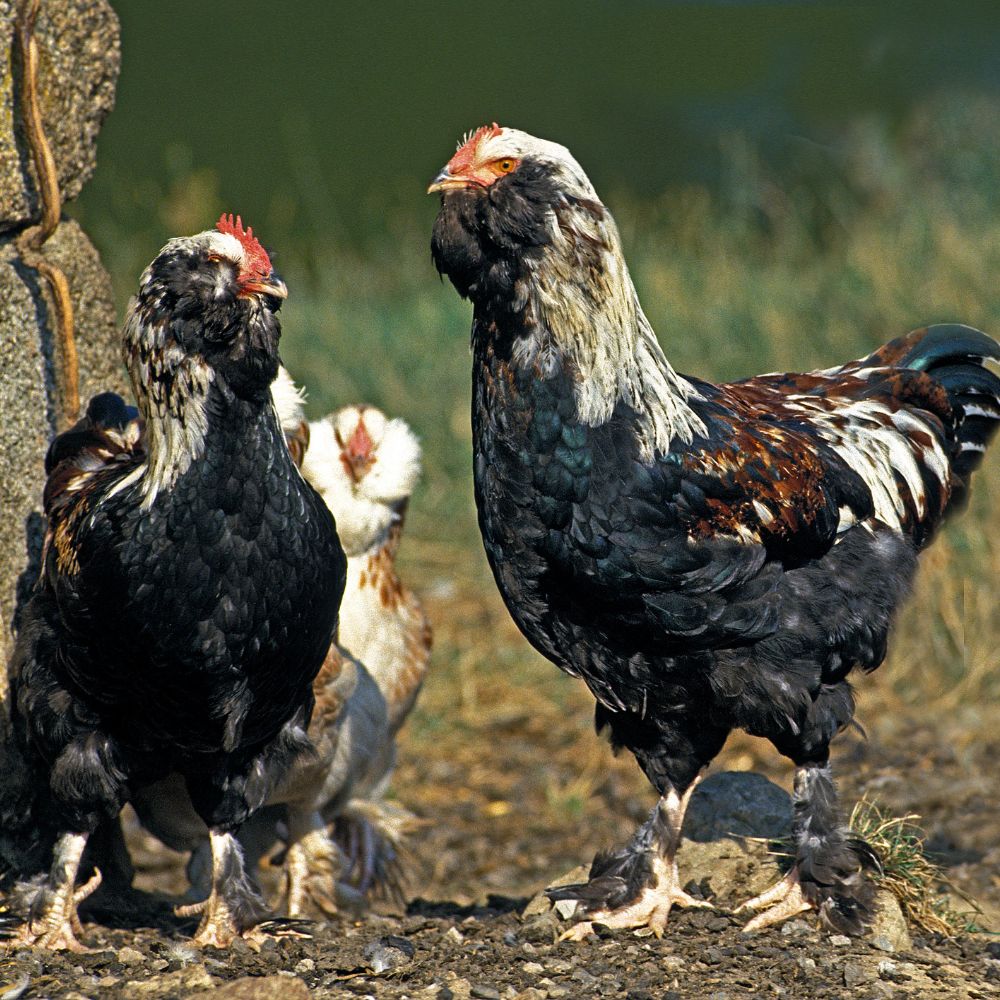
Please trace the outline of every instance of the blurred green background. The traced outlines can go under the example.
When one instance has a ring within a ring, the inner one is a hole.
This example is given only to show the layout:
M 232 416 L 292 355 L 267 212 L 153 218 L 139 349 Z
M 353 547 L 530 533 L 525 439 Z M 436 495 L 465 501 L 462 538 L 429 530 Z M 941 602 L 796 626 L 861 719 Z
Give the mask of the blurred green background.
M 996 5 L 603 2 L 377 3 L 122 0 L 123 64 L 116 109 L 101 134 L 98 172 L 70 212 L 80 218 L 102 251 L 123 307 L 141 271 L 168 237 L 209 227 L 223 210 L 239 212 L 270 248 L 292 291 L 283 315 L 285 362 L 309 390 L 311 416 L 361 398 L 411 421 L 425 444 L 427 476 L 413 507 L 405 555 L 436 616 L 439 676 L 531 661 L 527 646 L 513 638 L 508 657 L 479 618 L 471 632 L 455 621 L 454 595 L 478 594 L 498 606 L 480 549 L 470 494 L 468 306 L 437 279 L 429 258 L 429 234 L 437 203 L 423 192 L 464 131 L 495 119 L 562 142 L 576 154 L 619 221 L 637 287 L 667 353 L 678 369 L 713 378 L 823 366 L 858 356 L 911 327 L 952 318 L 1000 331 L 1000 16 Z M 893 684 L 906 697 L 927 697 L 928 685 L 997 695 L 1000 684 L 1000 628 L 992 609 L 1000 567 L 996 455 L 974 496 L 973 513 L 951 528 L 900 645 Z M 479 660 L 468 649 L 486 641 Z

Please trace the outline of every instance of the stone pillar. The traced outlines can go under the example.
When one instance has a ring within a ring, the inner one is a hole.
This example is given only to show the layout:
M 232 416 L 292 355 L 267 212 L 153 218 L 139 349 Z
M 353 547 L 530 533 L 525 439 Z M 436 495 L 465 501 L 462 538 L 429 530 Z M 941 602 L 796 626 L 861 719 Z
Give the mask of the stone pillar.
M 12 648 L 11 628 L 19 591 L 29 586 L 38 558 L 42 530 L 41 495 L 44 482 L 43 458 L 50 439 L 63 425 L 56 307 L 46 279 L 24 259 L 18 248 L 18 237 L 42 218 L 43 204 L 23 112 L 22 64 L 16 29 L 20 0 L 0 0 L 0 47 L 4 60 L 0 74 L 0 672 Z M 96 138 L 102 122 L 112 108 L 120 61 L 119 24 L 107 0 L 42 0 L 34 32 L 38 47 L 37 93 L 43 128 L 55 161 L 61 203 L 78 195 L 96 165 Z M 126 392 L 110 278 L 102 266 L 97 252 L 77 223 L 64 217 L 41 248 L 41 257 L 62 270 L 69 284 L 78 357 L 81 406 L 96 392 L 110 389 Z

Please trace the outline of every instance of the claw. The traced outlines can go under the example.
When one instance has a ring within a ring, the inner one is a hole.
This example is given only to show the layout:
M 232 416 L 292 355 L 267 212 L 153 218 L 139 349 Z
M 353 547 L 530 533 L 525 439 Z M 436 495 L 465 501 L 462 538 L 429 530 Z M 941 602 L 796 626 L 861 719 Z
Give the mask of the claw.
M 770 889 L 740 905 L 735 912 L 763 910 L 743 927 L 743 933 L 751 933 L 782 922 L 790 918 L 813 908 L 803 895 L 796 868 L 792 868 L 783 879 Z
M 676 863 L 657 858 L 652 865 L 656 881 L 653 886 L 644 888 L 635 901 L 616 909 L 603 909 L 593 910 L 587 914 L 589 919 L 576 924 L 561 935 L 560 940 L 580 941 L 594 932 L 593 924 L 598 923 L 611 928 L 640 928 L 647 927 L 659 938 L 663 936 L 671 909 L 676 905 L 688 908 L 715 908 L 711 902 L 694 898 L 680 886 Z

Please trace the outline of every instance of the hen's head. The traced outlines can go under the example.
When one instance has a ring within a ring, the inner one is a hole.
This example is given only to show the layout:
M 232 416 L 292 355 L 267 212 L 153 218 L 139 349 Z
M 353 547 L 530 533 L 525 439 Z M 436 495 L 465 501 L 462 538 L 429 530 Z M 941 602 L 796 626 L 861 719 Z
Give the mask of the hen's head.
M 273 271 L 268 253 L 242 221 L 224 215 L 213 230 L 170 240 L 143 273 L 137 295 L 132 299 L 125 327 L 124 357 L 140 395 L 157 381 L 176 381 L 178 370 L 199 371 L 210 381 L 221 376 L 236 396 L 261 397 L 274 378 L 277 368 L 280 327 L 276 314 L 288 290 Z
M 390 419 L 374 406 L 352 405 L 340 409 L 321 420 L 311 423 L 309 445 L 302 466 L 303 475 L 323 497 L 336 521 L 339 536 L 348 556 L 357 555 L 383 543 L 389 530 L 402 519 L 407 503 L 421 472 L 421 449 L 416 437 L 406 423 L 398 418 Z
M 449 277 L 461 295 L 474 298 L 509 294 L 524 261 L 539 260 L 559 242 L 564 221 L 578 215 L 583 228 L 593 228 L 593 220 L 603 221 L 607 214 L 585 172 L 564 146 L 495 124 L 481 127 L 463 139 L 453 157 L 432 182 L 427 193 L 440 192 L 442 203 L 432 237 L 432 254 L 438 270 Z

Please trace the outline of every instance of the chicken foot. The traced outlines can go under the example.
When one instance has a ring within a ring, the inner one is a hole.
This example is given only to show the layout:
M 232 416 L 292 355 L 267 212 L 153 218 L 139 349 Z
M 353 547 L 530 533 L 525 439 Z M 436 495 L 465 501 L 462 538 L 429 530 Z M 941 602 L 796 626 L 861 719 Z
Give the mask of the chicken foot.
M 567 930 L 559 939 L 579 941 L 594 932 L 594 924 L 598 923 L 614 928 L 649 928 L 658 937 L 663 935 L 672 906 L 711 908 L 711 902 L 694 898 L 682 888 L 675 859 L 684 818 L 691 796 L 698 782 L 697 778 L 681 797 L 671 789 L 659 802 L 648 820 L 625 849 L 608 859 L 595 859 L 590 882 L 583 886 L 561 887 L 548 893 L 550 898 L 579 899 L 586 907 L 586 919 Z M 623 902 L 617 902 L 622 890 L 640 874 L 638 866 L 642 861 L 649 867 L 643 871 L 646 883 Z M 603 888 L 609 898 L 607 903 L 594 906 L 593 893 Z M 618 890 L 612 896 L 610 889 Z M 572 890 L 580 890 L 578 896 Z
M 289 844 L 284 861 L 287 910 L 289 916 L 298 917 L 304 914 L 307 901 L 311 901 L 325 914 L 332 915 L 337 912 L 337 879 L 343 867 L 343 859 L 340 850 L 329 837 L 324 821 L 318 812 L 302 813 L 288 807 Z
M 268 937 L 256 926 L 270 915 L 263 899 L 245 872 L 242 849 L 233 834 L 212 828 L 209 832 L 212 860 L 211 886 L 208 898 L 200 902 L 175 907 L 175 913 L 182 918 L 201 914 L 201 921 L 194 937 L 195 945 L 227 948 L 238 935 L 258 945 L 263 937 Z
M 64 834 L 56 844 L 52 869 L 45 883 L 34 891 L 28 918 L 12 939 L 15 945 L 85 953 L 90 950 L 78 941 L 83 929 L 77 911 L 78 906 L 98 888 L 102 878 L 99 870 L 82 886 L 75 885 L 80 863 L 88 838 L 87 834 Z

